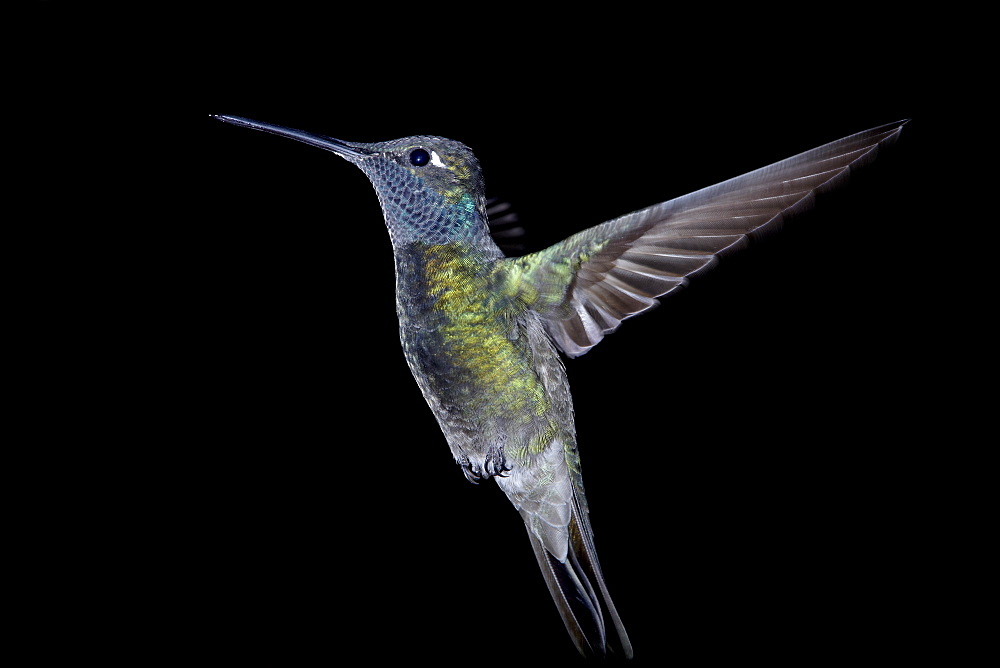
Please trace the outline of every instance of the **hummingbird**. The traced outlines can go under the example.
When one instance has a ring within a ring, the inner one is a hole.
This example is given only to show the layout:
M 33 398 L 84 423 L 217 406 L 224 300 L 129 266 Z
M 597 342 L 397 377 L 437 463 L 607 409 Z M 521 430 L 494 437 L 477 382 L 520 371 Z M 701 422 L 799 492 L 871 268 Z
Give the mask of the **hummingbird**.
M 351 142 L 236 116 L 214 115 L 220 121 L 293 139 L 336 154 L 364 171 L 377 193 L 394 252 L 399 335 L 405 359 L 461 470 L 473 484 L 492 477 L 519 513 L 544 578 L 573 643 L 583 656 L 633 656 L 631 643 L 610 595 L 597 556 L 584 489 L 570 388 L 560 352 L 569 359 L 584 355 L 625 320 L 650 309 L 729 253 L 746 246 L 751 237 L 779 226 L 785 218 L 810 208 L 817 194 L 832 189 L 898 137 L 906 119 L 864 131 L 692 193 L 638 210 L 583 230 L 541 251 L 508 258 L 491 237 L 482 172 L 474 153 L 463 143 L 437 136 L 415 136 L 375 143 Z

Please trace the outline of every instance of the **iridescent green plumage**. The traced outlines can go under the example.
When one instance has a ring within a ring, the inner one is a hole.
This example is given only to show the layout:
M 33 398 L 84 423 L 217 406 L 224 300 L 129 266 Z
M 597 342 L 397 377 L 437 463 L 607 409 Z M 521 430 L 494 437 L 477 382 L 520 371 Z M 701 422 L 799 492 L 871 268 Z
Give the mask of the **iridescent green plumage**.
M 483 470 L 494 470 L 505 465 L 498 455 L 520 459 L 528 453 L 537 453 L 549 443 L 558 426 L 551 413 L 552 401 L 540 375 L 534 372 L 536 347 L 546 340 L 540 323 L 526 323 L 526 305 L 518 296 L 497 288 L 503 274 L 492 255 L 486 257 L 464 243 L 429 245 L 417 242 L 397 250 L 397 281 L 409 287 L 398 291 L 398 310 L 404 354 L 427 400 L 438 411 L 444 411 L 443 425 L 451 443 L 464 443 L 454 450 L 457 458 L 477 478 Z M 480 443 L 484 432 L 507 446 L 492 454 L 475 452 L 475 446 L 466 445 L 465 432 L 473 433 L 471 442 Z M 508 439 L 509 432 L 517 433 L 516 439 Z
M 569 386 L 558 349 L 571 358 L 585 353 L 624 320 L 655 305 L 658 298 L 686 284 L 688 276 L 711 266 L 720 254 L 745 245 L 749 235 L 778 226 L 786 216 L 808 208 L 816 193 L 832 188 L 898 136 L 902 122 L 859 133 L 720 184 L 589 228 L 538 253 L 507 259 L 490 237 L 481 175 L 474 154 L 461 143 L 437 137 L 411 137 L 382 143 L 356 144 L 234 117 L 217 117 L 224 121 L 286 136 L 335 152 L 363 170 L 376 188 L 393 245 L 400 337 L 406 360 L 455 457 L 471 481 L 493 477 L 522 516 L 533 549 L 557 607 L 576 646 L 584 655 L 632 654 L 631 645 L 607 589 L 597 559 L 584 495 Z

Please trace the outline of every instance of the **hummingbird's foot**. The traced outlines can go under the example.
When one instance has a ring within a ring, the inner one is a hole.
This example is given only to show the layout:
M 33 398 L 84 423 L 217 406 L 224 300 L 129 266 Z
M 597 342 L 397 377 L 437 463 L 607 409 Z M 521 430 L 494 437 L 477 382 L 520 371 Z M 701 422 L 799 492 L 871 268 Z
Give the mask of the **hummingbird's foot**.
M 502 448 L 498 447 L 493 447 L 488 452 L 482 464 L 474 463 L 467 457 L 463 456 L 458 462 L 468 480 L 475 484 L 484 478 L 496 476 L 504 477 L 512 469 L 507 464 Z
M 492 447 L 487 455 L 484 466 L 486 475 L 490 477 L 495 476 L 505 477 L 507 473 L 511 468 L 507 464 L 502 448 L 498 447 Z

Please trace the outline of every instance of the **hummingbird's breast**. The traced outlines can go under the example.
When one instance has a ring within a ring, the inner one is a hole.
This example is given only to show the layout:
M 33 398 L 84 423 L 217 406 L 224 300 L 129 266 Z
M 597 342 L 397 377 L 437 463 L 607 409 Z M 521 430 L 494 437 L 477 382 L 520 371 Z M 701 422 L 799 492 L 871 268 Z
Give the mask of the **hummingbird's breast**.
M 515 460 L 542 451 L 562 428 L 572 429 L 568 387 L 561 364 L 536 315 L 497 288 L 495 259 L 458 244 L 436 245 L 413 244 L 405 254 L 397 250 L 397 308 L 400 324 L 400 337 L 407 363 L 459 461 L 488 459 L 491 449 L 501 447 L 506 458 Z

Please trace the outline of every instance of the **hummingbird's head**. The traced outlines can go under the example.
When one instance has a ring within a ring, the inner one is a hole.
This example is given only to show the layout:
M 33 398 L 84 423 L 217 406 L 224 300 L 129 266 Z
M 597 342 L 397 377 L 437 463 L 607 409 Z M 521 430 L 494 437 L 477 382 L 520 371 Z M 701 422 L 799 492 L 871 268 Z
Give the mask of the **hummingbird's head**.
M 355 164 L 368 176 L 378 195 L 393 244 L 419 243 L 440 244 L 463 241 L 480 243 L 489 238 L 482 177 L 478 162 L 471 150 L 460 142 L 433 136 L 417 136 L 377 143 L 354 143 L 234 116 L 215 116 L 218 120 L 291 138 L 332 152 Z
M 417 136 L 384 142 L 351 145 L 357 154 L 343 156 L 361 168 L 370 179 L 379 197 L 387 225 L 394 242 L 421 241 L 434 244 L 468 240 L 487 233 L 483 180 L 478 162 L 471 150 L 460 142 L 434 136 Z

